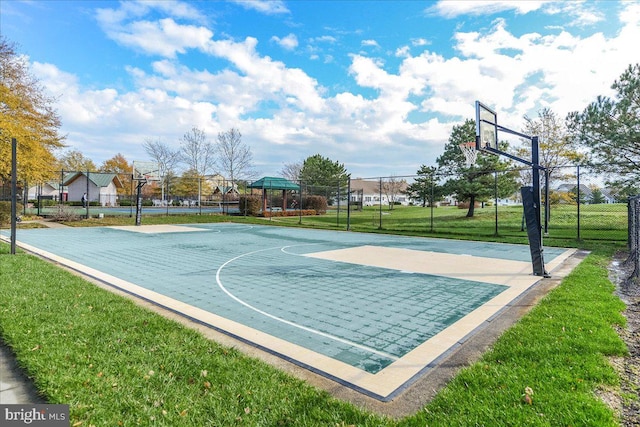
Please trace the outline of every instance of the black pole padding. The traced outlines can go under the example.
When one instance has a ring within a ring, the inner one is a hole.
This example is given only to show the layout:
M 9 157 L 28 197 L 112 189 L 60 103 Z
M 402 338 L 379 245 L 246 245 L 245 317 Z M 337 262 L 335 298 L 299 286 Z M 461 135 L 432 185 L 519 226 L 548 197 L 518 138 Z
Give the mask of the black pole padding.
M 545 269 L 542 242 L 542 237 L 540 223 L 540 205 L 536 201 L 535 192 L 534 187 L 529 186 L 521 188 L 521 192 L 524 210 L 524 214 L 529 242 L 533 269 L 533 274 L 537 276 L 550 277 L 549 273 Z

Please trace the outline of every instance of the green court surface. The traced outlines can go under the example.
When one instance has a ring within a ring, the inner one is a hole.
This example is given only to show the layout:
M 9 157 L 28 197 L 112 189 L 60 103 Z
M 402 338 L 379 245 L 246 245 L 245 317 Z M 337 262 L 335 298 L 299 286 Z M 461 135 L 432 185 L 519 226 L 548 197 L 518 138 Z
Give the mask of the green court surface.
M 387 400 L 432 365 L 541 279 L 531 275 L 529 246 L 314 230 L 220 223 L 177 226 L 163 226 L 29 229 L 18 230 L 17 239 L 22 247 L 244 341 L 377 399 Z M 565 249 L 545 248 L 547 266 L 554 269 L 573 252 Z

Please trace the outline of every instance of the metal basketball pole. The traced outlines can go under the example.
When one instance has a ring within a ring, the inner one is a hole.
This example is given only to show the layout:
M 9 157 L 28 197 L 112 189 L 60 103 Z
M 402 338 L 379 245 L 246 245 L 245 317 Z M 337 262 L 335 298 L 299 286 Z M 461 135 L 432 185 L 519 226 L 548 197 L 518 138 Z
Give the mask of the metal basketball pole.
M 489 123 L 496 128 L 496 129 L 531 141 L 531 161 L 525 160 L 507 152 L 502 151 L 496 148 L 488 146 L 481 148 L 488 152 L 504 156 L 532 167 L 532 186 L 521 188 L 521 193 L 524 211 L 524 220 L 526 224 L 533 268 L 533 274 L 538 276 L 549 277 L 549 273 L 545 270 L 544 262 L 542 238 L 541 205 L 540 178 L 540 169 L 546 169 L 539 164 L 539 138 L 536 136 L 531 136 L 506 128 L 495 123 Z M 479 145 L 479 136 L 476 136 L 477 140 L 476 144 Z
M 143 186 L 146 184 L 146 180 L 138 180 L 137 188 L 136 205 L 136 219 L 135 223 L 136 227 L 141 225 L 142 203 L 141 191 Z
M 16 138 L 12 138 L 11 141 L 11 225 L 10 248 L 10 253 L 15 256 L 16 250 L 16 232 L 17 210 L 17 142 Z
M 530 137 L 532 150 L 531 151 L 532 157 L 531 161 L 532 171 L 532 187 L 522 187 L 521 191 L 526 222 L 533 267 L 533 274 L 539 276 L 550 277 L 545 268 L 544 262 L 541 217 L 541 196 L 540 177 L 539 150 L 539 138 L 536 136 Z

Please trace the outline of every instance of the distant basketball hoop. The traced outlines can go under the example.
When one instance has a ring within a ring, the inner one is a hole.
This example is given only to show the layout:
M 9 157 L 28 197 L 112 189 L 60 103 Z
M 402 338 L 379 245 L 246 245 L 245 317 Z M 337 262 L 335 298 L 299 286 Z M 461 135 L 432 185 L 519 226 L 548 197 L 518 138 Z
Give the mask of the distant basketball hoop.
M 134 161 L 133 163 L 132 176 L 131 174 L 132 180 L 137 182 L 136 189 L 136 220 L 135 224 L 138 226 L 141 225 L 142 205 L 142 196 L 141 191 L 143 186 L 151 182 L 156 182 L 161 180 L 160 169 L 158 162 L 152 162 Z
M 465 156 L 467 168 L 471 167 L 476 164 L 478 151 L 476 148 L 476 142 L 472 141 L 473 142 L 468 142 L 459 144 L 459 147 Z

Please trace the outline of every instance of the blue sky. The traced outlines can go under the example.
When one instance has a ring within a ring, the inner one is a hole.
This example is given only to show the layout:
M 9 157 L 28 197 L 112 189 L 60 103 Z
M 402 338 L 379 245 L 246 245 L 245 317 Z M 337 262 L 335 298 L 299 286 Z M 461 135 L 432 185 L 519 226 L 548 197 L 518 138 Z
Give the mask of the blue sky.
M 628 65 L 640 62 L 640 3 L 633 1 L 568 2 L 510 1 L 239 1 L 35 1 L 1 0 L 0 5 L 0 32 L 28 58 L 33 72 L 47 92 L 56 98 L 68 149 L 77 149 L 98 164 L 120 152 L 129 160 L 149 160 L 142 146 L 145 140 L 160 140 L 178 149 L 181 136 L 195 126 L 204 130 L 213 143 L 219 133 L 236 127 L 251 150 L 258 175 L 278 175 L 285 164 L 299 162 L 317 153 L 343 163 L 353 177 L 413 175 L 422 164 L 432 165 L 442 152 L 452 127 L 474 117 L 475 99 L 495 108 L 501 125 L 521 130 L 525 114 L 533 118 L 541 108 L 549 107 L 562 118 L 570 111 L 582 110 L 599 95 L 612 95 L 610 87 Z

